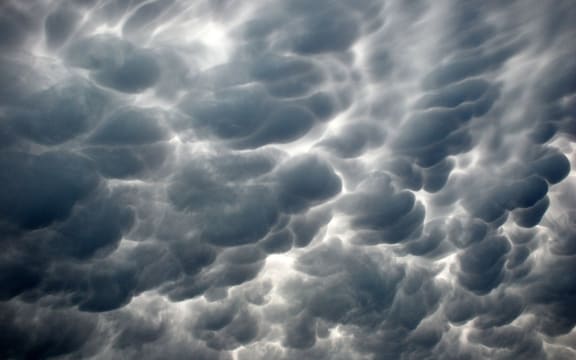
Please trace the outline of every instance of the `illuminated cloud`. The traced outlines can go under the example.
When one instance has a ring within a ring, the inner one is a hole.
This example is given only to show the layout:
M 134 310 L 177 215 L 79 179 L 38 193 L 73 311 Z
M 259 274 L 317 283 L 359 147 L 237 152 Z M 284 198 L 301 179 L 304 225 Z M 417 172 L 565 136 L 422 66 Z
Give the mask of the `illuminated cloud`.
M 168 0 L 132 1 L 116 0 L 6 0 L 0 6 L 0 348 L 0 358 L 185 359 L 241 360 L 264 359 L 571 359 L 576 357 L 576 277 L 576 177 L 574 173 L 576 128 L 576 6 L 571 0 L 485 1 L 320 0 L 204 1 Z

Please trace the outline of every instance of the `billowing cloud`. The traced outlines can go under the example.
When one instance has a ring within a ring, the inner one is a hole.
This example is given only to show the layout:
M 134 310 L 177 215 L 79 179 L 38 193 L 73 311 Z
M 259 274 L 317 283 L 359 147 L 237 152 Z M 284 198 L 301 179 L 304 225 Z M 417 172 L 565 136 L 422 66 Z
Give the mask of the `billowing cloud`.
M 0 359 L 198 359 L 202 360 L 303 359 L 571 359 L 576 357 L 576 310 L 576 178 L 574 174 L 576 127 L 575 5 L 569 0 L 488 1 L 304 0 L 223 1 L 9 0 L 0 4 L 0 271 Z

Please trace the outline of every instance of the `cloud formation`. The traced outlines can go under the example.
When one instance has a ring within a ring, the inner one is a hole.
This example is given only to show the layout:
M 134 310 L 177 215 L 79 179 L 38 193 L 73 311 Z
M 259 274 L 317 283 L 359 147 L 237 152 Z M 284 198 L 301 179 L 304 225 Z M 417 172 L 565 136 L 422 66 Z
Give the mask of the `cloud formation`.
M 207 1 L 42 0 L 34 2 L 9 0 L 0 4 L 0 268 L 0 358 L 182 359 L 231 360 L 276 359 L 570 359 L 576 357 L 576 279 L 576 178 L 574 174 L 576 127 L 575 5 L 570 0 L 482 1 L 319 0 Z

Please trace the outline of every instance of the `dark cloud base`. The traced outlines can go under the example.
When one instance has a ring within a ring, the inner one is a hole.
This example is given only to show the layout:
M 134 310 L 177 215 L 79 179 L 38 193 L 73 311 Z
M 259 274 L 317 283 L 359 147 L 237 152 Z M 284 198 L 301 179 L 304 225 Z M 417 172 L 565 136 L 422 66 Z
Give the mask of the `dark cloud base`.
M 574 359 L 576 355 L 576 180 L 574 173 L 576 126 L 576 6 L 571 0 L 527 1 L 398 1 L 357 0 L 287 1 L 73 0 L 7 1 L 0 6 L 0 359 L 195 359 L 199 360 L 306 359 Z

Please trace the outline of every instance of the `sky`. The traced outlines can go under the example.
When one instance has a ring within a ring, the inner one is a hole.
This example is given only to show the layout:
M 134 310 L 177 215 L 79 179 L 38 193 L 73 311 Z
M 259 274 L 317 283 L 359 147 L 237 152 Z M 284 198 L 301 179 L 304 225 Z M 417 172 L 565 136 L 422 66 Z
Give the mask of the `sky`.
M 576 3 L 571 0 L 193 0 L 3 0 L 0 4 L 0 359 L 316 360 L 519 359 L 576 359 L 576 159 Z

